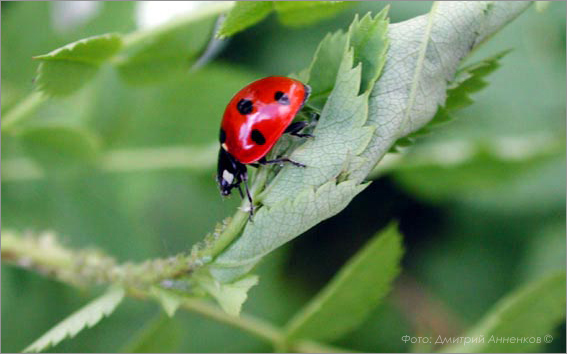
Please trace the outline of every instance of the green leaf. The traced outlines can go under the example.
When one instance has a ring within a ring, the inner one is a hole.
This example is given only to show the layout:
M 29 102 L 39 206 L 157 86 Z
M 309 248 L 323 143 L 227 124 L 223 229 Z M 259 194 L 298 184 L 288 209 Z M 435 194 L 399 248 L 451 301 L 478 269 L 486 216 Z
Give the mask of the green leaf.
M 273 1 L 237 1 L 234 6 L 225 19 L 217 33 L 217 37 L 226 37 L 231 36 L 259 22 L 267 16 L 273 9 Z
M 450 2 L 435 2 L 429 13 L 389 27 L 389 48 L 379 82 L 374 86 L 370 95 L 368 125 L 379 127 L 375 132 L 367 148 L 360 156 L 369 162 L 353 173 L 352 177 L 357 180 L 363 180 L 374 167 L 393 146 L 397 140 L 418 131 L 433 119 L 440 106 L 444 106 L 447 98 L 447 90 L 452 88 L 447 84 L 454 80 L 461 61 L 475 48 L 524 11 L 531 4 L 519 2 L 460 3 Z
M 99 322 L 102 318 L 111 314 L 122 300 L 125 294 L 123 289 L 118 287 L 111 287 L 107 292 L 84 307 L 68 317 L 54 327 L 22 351 L 25 352 L 40 352 L 59 343 L 67 337 L 71 338 L 75 336 L 86 327 L 90 328 Z
M 319 293 L 290 320 L 286 327 L 287 339 L 307 338 L 315 340 L 327 341 L 336 339 L 360 325 L 390 290 L 392 282 L 399 273 L 400 269 L 400 261 L 403 253 L 401 236 L 398 232 L 396 226 L 392 225 L 369 241 L 334 277 Z
M 511 51 L 507 50 L 476 63 L 469 65 L 458 71 L 456 78 L 452 84 L 450 84 L 447 93 L 447 99 L 445 103 L 445 109 L 452 111 L 468 106 L 474 102 L 470 97 L 471 94 L 479 91 L 486 87 L 488 84 L 485 80 L 486 77 L 500 67 L 500 60 Z
M 214 278 L 222 282 L 229 282 L 241 276 L 251 270 L 254 266 L 263 256 L 292 239 L 306 230 L 329 217 L 336 214 L 346 207 L 354 196 L 364 190 L 367 184 L 359 185 L 350 181 L 343 182 L 338 184 L 334 181 L 330 181 L 316 190 L 306 189 L 295 199 L 288 199 L 270 208 L 261 208 L 255 216 L 253 223 L 248 223 L 242 236 L 213 262 L 209 267 Z
M 326 101 L 334 86 L 347 40 L 354 50 L 354 64 L 362 63 L 362 75 L 360 93 L 369 90 L 377 79 L 385 60 L 385 55 L 388 45 L 386 36 L 388 21 L 386 17 L 389 8 L 385 8 L 373 18 L 369 12 L 361 20 L 356 16 L 347 33 L 340 31 L 327 35 L 319 45 L 307 72 L 305 81 L 311 86 L 312 90 L 309 105 L 321 109 Z
M 486 77 L 500 67 L 500 59 L 510 52 L 507 50 L 476 63 L 467 66 L 459 70 L 454 80 L 448 85 L 447 96 L 444 106 L 440 107 L 432 120 L 420 129 L 405 137 L 410 139 L 410 144 L 413 143 L 413 138 L 428 133 L 430 128 L 436 125 L 448 122 L 453 119 L 452 114 L 456 111 L 470 105 L 474 102 L 470 95 L 479 91 L 486 87 L 488 84 L 485 80 Z M 402 138 L 395 144 L 401 146 L 406 146 L 409 144 L 403 145 Z
M 325 219 L 339 213 L 364 187 L 363 180 L 398 139 L 417 131 L 432 119 L 440 105 L 445 103 L 448 83 L 454 78 L 461 60 L 477 45 L 525 10 L 530 4 L 512 2 L 478 3 L 457 3 L 435 2 L 430 14 L 390 26 L 388 30 L 389 47 L 379 82 L 369 91 L 357 96 L 361 86 L 362 64 L 355 66 L 353 48 L 346 46 L 333 90 L 325 104 L 319 121 L 313 132 L 314 138 L 305 142 L 289 155 L 291 159 L 306 164 L 306 168 L 283 166 L 256 200 L 262 204 L 252 222 L 247 223 L 242 234 L 209 266 L 215 278 L 221 281 L 231 281 L 245 274 L 265 255 Z
M 164 290 L 156 286 L 154 286 L 150 289 L 150 293 L 159 301 L 167 315 L 172 318 L 181 304 L 183 298 L 170 291 Z
M 341 34 L 326 37 L 317 51 L 310 75 L 309 83 L 316 87 L 315 92 L 325 90 L 333 80 L 332 91 L 321 113 L 321 117 L 313 133 L 317 138 L 306 142 L 292 153 L 292 158 L 307 165 L 305 169 L 284 168 L 272 182 L 264 194 L 262 202 L 269 207 L 293 195 L 298 195 L 309 187 L 318 188 L 342 174 L 346 175 L 362 161 L 356 156 L 364 150 L 375 128 L 366 125 L 367 114 L 368 90 L 378 77 L 384 58 L 387 44 L 384 40 L 387 28 L 386 12 L 385 10 L 373 18 L 367 14 L 361 21 L 356 16 L 345 39 L 340 39 Z M 343 60 L 338 64 L 333 58 L 338 55 L 338 47 L 341 43 L 343 47 L 340 56 Z M 369 47 L 363 38 L 363 34 L 377 43 Z M 363 94 L 359 95 L 363 78 L 366 78 L 366 89 Z M 322 67 L 329 68 L 338 65 L 335 70 L 339 73 L 334 75 L 333 70 L 317 69 Z
M 441 348 L 443 352 L 531 352 L 536 351 L 538 346 L 545 343 L 545 335 L 552 335 L 554 328 L 565 319 L 566 310 L 565 305 L 566 297 L 565 293 L 566 281 L 566 275 L 564 271 L 530 284 L 511 294 L 500 301 L 495 306 L 466 336 L 474 339 L 483 336 L 484 341 L 480 343 L 466 343 L 450 346 L 445 346 Z M 509 343 L 509 338 L 525 338 L 540 338 L 540 343 L 530 341 Z M 508 338 L 508 342 L 503 343 L 501 338 Z
M 258 284 L 258 277 L 254 275 L 249 275 L 234 282 L 224 284 L 219 282 L 208 276 L 199 277 L 198 282 L 201 287 L 216 300 L 224 311 L 228 314 L 234 316 L 239 316 L 242 306 L 246 299 L 249 289 Z
M 241 237 L 214 261 L 212 270 L 213 276 L 223 281 L 231 280 L 247 272 L 261 257 L 307 230 L 321 221 L 341 211 L 355 195 L 362 191 L 366 185 L 338 178 L 342 173 L 348 173 L 348 169 L 361 163 L 356 155 L 362 151 L 372 134 L 373 127 L 363 127 L 367 117 L 368 94 L 357 96 L 360 87 L 361 65 L 353 67 L 353 50 L 345 47 L 343 58 L 337 79 L 337 84 L 331 94 L 322 112 L 321 117 L 313 133 L 318 138 L 307 141 L 293 152 L 290 158 L 308 165 L 304 169 L 291 166 L 284 166 L 263 193 L 258 198 L 264 205 L 255 215 L 254 222 L 247 224 Z
M 301 74 L 306 77 L 305 81 L 312 89 L 308 104 L 319 109 L 322 109 L 335 84 L 337 75 L 344 53 L 346 42 L 348 40 L 347 35 L 340 30 L 332 34 L 328 34 L 320 43 L 315 53 L 311 64 L 307 71 Z
M 161 315 L 146 323 L 140 332 L 136 333 L 131 341 L 125 346 L 118 351 L 121 353 L 137 353 L 178 352 L 184 333 L 182 333 L 182 326 L 174 319 Z
M 67 61 L 85 63 L 93 65 L 99 65 L 117 52 L 121 48 L 122 42 L 120 35 L 116 34 L 105 34 L 103 35 L 90 37 L 71 43 L 44 55 L 35 56 L 34 59 L 41 60 L 46 62 Z
M 364 92 L 372 89 L 384 65 L 386 57 L 385 55 L 388 47 L 387 31 L 388 23 L 387 14 L 389 9 L 387 6 L 373 18 L 370 13 L 366 14 L 363 18 L 359 20 L 357 15 L 349 29 L 350 46 L 353 46 L 355 55 L 354 60 L 355 63 L 362 63 L 362 75 L 360 93 Z
M 217 37 L 221 38 L 231 36 L 252 26 L 259 22 L 269 15 L 273 11 L 277 12 L 279 20 L 284 24 L 290 26 L 301 26 L 310 24 L 333 16 L 352 5 L 352 2 L 340 1 L 242 1 L 238 1 L 230 12 L 217 33 Z
M 322 111 L 320 119 L 312 134 L 317 138 L 309 140 L 293 151 L 291 158 L 308 166 L 300 169 L 293 166 L 284 167 L 260 197 L 264 205 L 271 207 L 293 196 L 297 196 L 309 189 L 313 190 L 323 185 L 329 181 L 336 181 L 337 176 L 342 173 L 348 173 L 350 168 L 360 162 L 357 155 L 364 150 L 372 135 L 374 127 L 366 126 L 368 94 L 357 95 L 360 89 L 362 68 L 360 64 L 353 68 L 354 50 L 345 48 L 343 51 L 347 50 L 340 67 L 335 86 Z
M 381 61 L 385 51 L 382 45 L 372 46 L 373 50 L 364 51 L 350 46 L 350 35 L 357 35 L 363 28 L 357 18 L 351 31 L 346 35 L 339 33 L 325 38 L 317 51 L 311 69 L 309 83 L 313 84 L 315 93 L 332 89 L 323 109 L 318 123 L 313 133 L 317 138 L 307 141 L 292 152 L 291 158 L 306 164 L 306 168 L 285 165 L 258 198 L 263 205 L 254 217 L 254 222 L 247 224 L 241 237 L 232 246 L 216 259 L 212 267 L 212 274 L 221 281 L 229 281 L 240 276 L 250 269 L 264 255 L 345 208 L 353 197 L 368 185 L 349 180 L 350 171 L 365 163 L 358 156 L 365 148 L 375 128 L 366 125 L 369 90 L 359 96 L 364 63 L 354 61 L 354 54 L 358 49 L 359 57 L 369 61 L 373 58 L 377 62 Z M 368 38 L 383 38 L 386 26 L 369 25 L 367 29 L 374 32 Z M 382 23 L 385 19 L 385 11 L 374 18 L 365 16 L 364 23 Z M 378 74 L 370 69 L 368 78 L 377 78 Z M 358 40 L 357 45 L 365 45 L 363 41 Z M 375 70 L 379 70 L 380 65 L 374 65 Z
M 118 52 L 122 45 L 122 40 L 120 36 L 116 34 L 105 34 L 105 35 L 90 37 L 74 42 L 53 51 L 47 54 L 34 57 L 34 59 L 42 61 L 38 68 L 38 75 L 36 79 L 37 88 L 49 95 L 56 96 L 63 96 L 68 95 L 79 89 L 95 75 L 100 65 Z
M 46 169 L 50 169 L 80 165 L 94 162 L 98 154 L 100 147 L 100 143 L 96 136 L 86 130 L 77 127 L 63 126 L 40 126 L 27 128 L 19 135 L 22 145 L 26 152 Z
M 406 147 L 412 145 L 417 137 L 425 135 L 429 133 L 432 127 L 448 122 L 454 119 L 452 115 L 456 111 L 471 105 L 475 101 L 469 96 L 479 91 L 486 87 L 488 84 L 485 80 L 486 77 L 500 67 L 500 59 L 510 52 L 507 50 L 476 63 L 466 66 L 458 71 L 454 80 L 448 85 L 447 96 L 444 106 L 440 106 L 432 120 L 428 122 L 425 126 L 403 138 L 398 139 L 395 144 L 391 149 L 392 153 L 398 151 L 397 147 Z
M 353 3 L 346 1 L 274 1 L 273 3 L 274 8 L 278 14 L 279 21 L 288 26 L 298 27 L 314 23 L 331 17 L 353 5 Z

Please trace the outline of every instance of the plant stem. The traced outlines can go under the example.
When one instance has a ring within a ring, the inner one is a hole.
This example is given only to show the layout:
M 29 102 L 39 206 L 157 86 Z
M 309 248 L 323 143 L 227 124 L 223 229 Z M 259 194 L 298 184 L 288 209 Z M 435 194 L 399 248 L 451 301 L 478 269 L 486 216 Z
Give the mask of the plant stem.
M 10 132 L 13 128 L 15 124 L 19 123 L 30 116 L 46 99 L 46 96 L 41 93 L 42 92 L 34 91 L 22 100 L 13 108 L 6 113 L 3 118 L 0 126 L 2 133 Z
M 183 254 L 165 259 L 158 258 L 139 263 L 129 263 L 119 264 L 111 257 L 97 250 L 72 250 L 59 244 L 52 233 L 44 233 L 36 237 L 19 237 L 9 231 L 3 230 L 2 235 L 1 252 L 2 260 L 10 262 L 21 267 L 36 270 L 65 282 L 83 287 L 95 284 L 108 283 L 120 285 L 132 292 L 144 292 L 152 286 L 166 279 L 171 279 L 197 268 L 195 256 Z
M 187 300 L 182 303 L 182 307 L 198 313 L 221 322 L 241 329 L 256 336 L 264 339 L 271 343 L 275 343 L 283 340 L 283 336 L 282 331 L 271 324 L 260 319 L 250 315 L 242 314 L 238 317 L 229 315 L 215 306 L 203 300 Z
M 248 200 L 244 197 L 240 208 L 232 218 L 230 222 L 215 242 L 215 244 L 211 248 L 204 251 L 201 257 L 213 257 L 217 256 L 232 243 L 237 236 L 238 236 L 248 220 L 249 216 L 249 212 L 245 211 L 248 206 Z M 250 191 L 253 198 L 256 198 L 265 185 L 267 179 L 269 167 L 263 166 L 258 168 L 254 183 L 251 187 Z
M 150 150 L 136 151 L 125 151 L 115 152 L 107 157 L 103 164 L 107 170 L 118 171 L 124 171 L 135 170 L 139 168 L 160 168 L 165 165 L 171 167 L 171 161 L 175 166 L 183 160 L 180 164 L 185 166 L 193 161 L 188 161 L 186 156 L 192 156 L 196 154 L 188 154 L 186 148 L 172 148 L 166 151 L 172 159 L 164 159 L 163 151 Z M 183 269 L 192 269 L 194 260 L 181 255 L 185 268 L 178 266 L 181 261 L 170 263 L 165 260 L 153 260 L 158 263 L 164 263 L 171 271 L 163 271 L 161 275 L 152 276 L 151 269 L 142 269 L 142 265 L 128 265 L 130 277 L 126 277 L 120 272 L 108 273 L 108 268 L 101 267 L 97 269 L 93 266 L 88 272 L 98 279 L 111 279 L 117 275 L 122 278 L 129 278 L 131 283 L 145 283 L 167 278 L 173 275 L 183 273 Z M 236 213 L 211 247 L 204 249 L 197 258 L 211 260 L 217 256 L 233 242 L 240 234 L 249 218 L 249 213 L 245 209 L 250 207 L 245 197 Z M 262 166 L 258 168 L 250 192 L 255 199 L 264 188 L 270 167 Z M 42 175 L 32 169 L 34 167 L 20 162 L 12 164 L 28 170 L 29 177 L 35 178 Z M 3 174 L 2 178 L 12 177 L 21 178 L 23 174 L 17 169 L 7 168 L 9 175 Z M 2 252 L 17 252 L 18 247 L 11 247 L 9 251 L 3 244 Z M 100 263 L 106 267 L 108 262 L 94 262 L 98 265 Z M 138 159 L 142 163 L 136 163 Z
M 13 261 L 22 267 L 32 267 L 36 265 L 41 265 L 44 270 L 53 269 L 67 269 L 71 267 L 73 259 L 72 254 L 69 250 L 65 249 L 57 244 L 52 234 L 46 233 L 36 240 L 16 237 L 8 232 L 2 232 L 3 234 L 1 246 L 2 250 L 1 256 L 4 261 Z
M 183 302 L 181 306 L 187 309 L 218 321 L 238 328 L 244 331 L 266 340 L 276 347 L 285 341 L 285 336 L 282 329 L 274 326 L 270 323 L 256 317 L 242 313 L 239 317 L 229 315 L 215 306 L 203 300 L 188 300 Z M 316 352 L 321 353 L 328 352 L 352 352 L 352 349 L 344 349 L 325 345 L 314 341 L 306 340 L 300 340 L 285 347 L 287 350 L 289 347 L 299 352 L 312 353 Z
M 81 288 L 103 282 L 125 286 L 128 296 L 146 300 L 155 298 L 151 293 L 150 287 L 136 282 L 156 282 L 156 278 L 152 274 L 152 268 L 147 266 L 150 263 L 119 265 L 111 258 L 99 252 L 86 250 L 76 251 L 65 248 L 57 243 L 54 234 L 45 234 L 37 238 L 27 237 L 19 237 L 9 232 L 3 232 L 1 247 L 2 260 L 23 268 L 36 270 L 45 275 L 56 278 L 64 282 Z M 272 324 L 252 315 L 242 314 L 238 317 L 229 315 L 213 304 L 201 299 L 186 299 L 181 302 L 181 307 L 217 321 L 240 329 L 266 341 L 277 347 L 282 345 L 300 352 L 340 352 L 344 350 L 327 346 L 316 342 L 303 340 L 290 343 L 285 343 L 285 332 Z M 163 263 L 158 270 L 168 272 Z M 128 279 L 127 283 L 123 283 L 122 279 Z

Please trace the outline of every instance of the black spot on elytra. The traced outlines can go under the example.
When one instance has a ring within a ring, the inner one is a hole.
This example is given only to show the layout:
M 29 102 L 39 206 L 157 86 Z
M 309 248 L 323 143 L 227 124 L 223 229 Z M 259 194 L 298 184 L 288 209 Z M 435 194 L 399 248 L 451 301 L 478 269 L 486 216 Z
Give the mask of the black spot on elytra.
M 219 140 L 222 145 L 226 140 L 226 134 L 224 130 L 224 129 L 221 128 L 220 131 Z
M 259 130 L 255 129 L 253 129 L 251 134 L 251 138 L 256 144 L 261 145 L 265 144 L 266 140 L 262 133 Z
M 237 104 L 237 110 L 238 110 L 240 114 L 245 115 L 251 113 L 253 109 L 253 104 L 251 100 L 243 99 L 241 99 Z
M 289 97 L 286 95 L 281 91 L 277 91 L 274 97 L 277 102 L 284 105 L 288 105 L 290 104 Z

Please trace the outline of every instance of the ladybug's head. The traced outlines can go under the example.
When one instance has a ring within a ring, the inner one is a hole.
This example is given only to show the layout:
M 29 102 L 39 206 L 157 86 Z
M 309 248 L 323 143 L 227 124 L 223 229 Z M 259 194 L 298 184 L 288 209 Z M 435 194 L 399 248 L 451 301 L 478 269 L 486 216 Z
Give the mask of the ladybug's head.
M 245 166 L 234 158 L 234 157 L 221 147 L 219 153 L 217 175 L 217 180 L 222 195 L 227 196 L 231 194 L 231 189 L 239 187 L 241 182 L 247 179 L 247 171 Z

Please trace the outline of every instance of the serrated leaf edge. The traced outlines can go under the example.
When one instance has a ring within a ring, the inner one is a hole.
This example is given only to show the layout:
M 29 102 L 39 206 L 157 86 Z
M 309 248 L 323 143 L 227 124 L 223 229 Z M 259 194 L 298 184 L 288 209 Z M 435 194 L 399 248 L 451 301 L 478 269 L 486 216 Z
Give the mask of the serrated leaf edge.
M 57 344 L 66 338 L 71 338 L 75 336 L 84 329 L 93 327 L 105 317 L 109 316 L 123 300 L 125 293 L 124 288 L 112 286 L 105 293 L 71 315 L 59 323 L 22 351 L 25 352 L 39 352 L 49 347 Z

